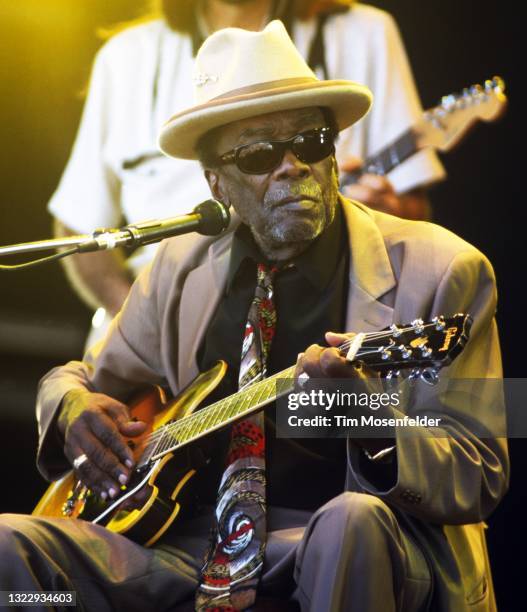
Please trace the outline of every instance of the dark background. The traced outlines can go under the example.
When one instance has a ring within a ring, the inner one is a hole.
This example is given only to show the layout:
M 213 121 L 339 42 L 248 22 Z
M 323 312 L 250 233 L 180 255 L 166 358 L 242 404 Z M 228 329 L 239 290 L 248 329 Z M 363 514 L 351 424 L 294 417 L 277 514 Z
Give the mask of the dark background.
M 500 299 L 498 316 L 506 377 L 523 377 L 525 361 L 520 322 L 525 260 L 522 256 L 524 196 L 520 191 L 524 170 L 520 165 L 521 95 L 517 40 L 520 34 L 512 4 L 463 0 L 388 0 L 371 3 L 390 11 L 399 23 L 425 108 L 434 106 L 442 95 L 500 74 L 505 79 L 510 103 L 505 117 L 497 123 L 478 125 L 458 149 L 442 157 L 450 178 L 432 191 L 436 221 L 464 237 L 486 253 L 496 269 Z M 0 28 L 0 117 L 2 184 L 0 214 L 0 245 L 51 237 L 51 221 L 45 205 L 57 184 L 71 147 L 82 107 L 82 91 L 86 87 L 94 53 L 101 44 L 95 29 L 139 16 L 146 2 L 126 0 L 9 0 L 2 5 Z M 79 356 L 90 315 L 70 289 L 58 263 L 33 270 L 0 273 L 0 423 L 2 438 L 0 454 L 1 498 L 0 511 L 29 512 L 46 486 L 34 467 L 36 432 L 33 414 L 37 380 L 54 365 Z M 512 440 L 511 445 L 512 470 L 511 491 L 489 521 L 488 538 L 500 610 L 522 610 L 520 592 L 523 549 L 522 511 L 525 493 L 522 475 L 527 465 L 525 440 Z M 0 263 L 14 263 L 4 257 Z

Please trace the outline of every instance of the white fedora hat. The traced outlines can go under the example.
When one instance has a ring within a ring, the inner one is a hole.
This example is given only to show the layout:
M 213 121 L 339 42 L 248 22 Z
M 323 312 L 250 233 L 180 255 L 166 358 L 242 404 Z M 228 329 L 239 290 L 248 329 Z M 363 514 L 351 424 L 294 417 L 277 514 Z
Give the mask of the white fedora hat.
M 332 108 L 340 130 L 348 127 L 367 113 L 372 101 L 372 94 L 367 87 L 350 81 L 340 80 L 319 80 L 311 70 L 295 47 L 282 23 L 275 19 L 262 32 L 254 32 L 236 28 L 228 28 L 215 32 L 204 42 L 197 55 L 194 72 L 195 106 L 176 114 L 167 121 L 160 132 L 159 145 L 162 151 L 172 157 L 187 159 L 197 159 L 196 144 L 205 133 L 216 127 L 242 119 L 278 111 L 315 106 Z

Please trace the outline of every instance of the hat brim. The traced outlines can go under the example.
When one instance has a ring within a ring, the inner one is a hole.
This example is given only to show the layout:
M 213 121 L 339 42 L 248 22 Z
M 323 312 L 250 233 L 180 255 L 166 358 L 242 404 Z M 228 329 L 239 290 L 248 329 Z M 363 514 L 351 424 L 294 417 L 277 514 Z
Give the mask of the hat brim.
M 310 107 L 328 107 L 333 110 L 338 125 L 341 130 L 355 123 L 367 113 L 372 103 L 372 94 L 367 87 L 353 82 L 341 80 L 321 81 L 313 79 L 306 83 L 277 87 L 233 95 L 216 99 L 177 114 L 167 121 L 161 131 L 159 138 L 159 147 L 166 155 L 183 159 L 197 159 L 196 146 L 200 138 L 206 133 L 214 128 L 247 118 L 274 112 Z

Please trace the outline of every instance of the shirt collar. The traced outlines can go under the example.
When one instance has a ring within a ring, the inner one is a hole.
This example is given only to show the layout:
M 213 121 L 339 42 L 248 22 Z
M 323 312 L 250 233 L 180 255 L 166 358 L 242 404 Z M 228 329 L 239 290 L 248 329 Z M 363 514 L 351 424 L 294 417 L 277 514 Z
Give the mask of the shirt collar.
M 333 277 L 339 261 L 344 252 L 344 247 L 347 242 L 340 201 L 337 205 L 334 220 L 314 242 L 302 254 L 288 262 L 294 265 L 298 270 L 313 286 L 317 290 L 321 292 L 326 288 Z M 232 243 L 227 280 L 227 293 L 231 288 L 234 280 L 244 262 L 248 260 L 253 263 L 268 263 L 256 243 L 248 226 L 242 223 L 235 232 Z

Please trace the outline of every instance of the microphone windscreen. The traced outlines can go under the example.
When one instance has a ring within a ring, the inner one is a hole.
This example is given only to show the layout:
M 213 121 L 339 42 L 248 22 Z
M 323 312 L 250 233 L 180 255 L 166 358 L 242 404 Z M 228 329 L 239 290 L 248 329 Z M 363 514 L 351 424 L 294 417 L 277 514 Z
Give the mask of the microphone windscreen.
M 199 227 L 196 231 L 201 234 L 206 235 L 217 235 L 227 228 L 230 222 L 230 214 L 227 206 L 218 200 L 209 199 L 196 206 L 193 212 L 199 214 L 201 217 Z

